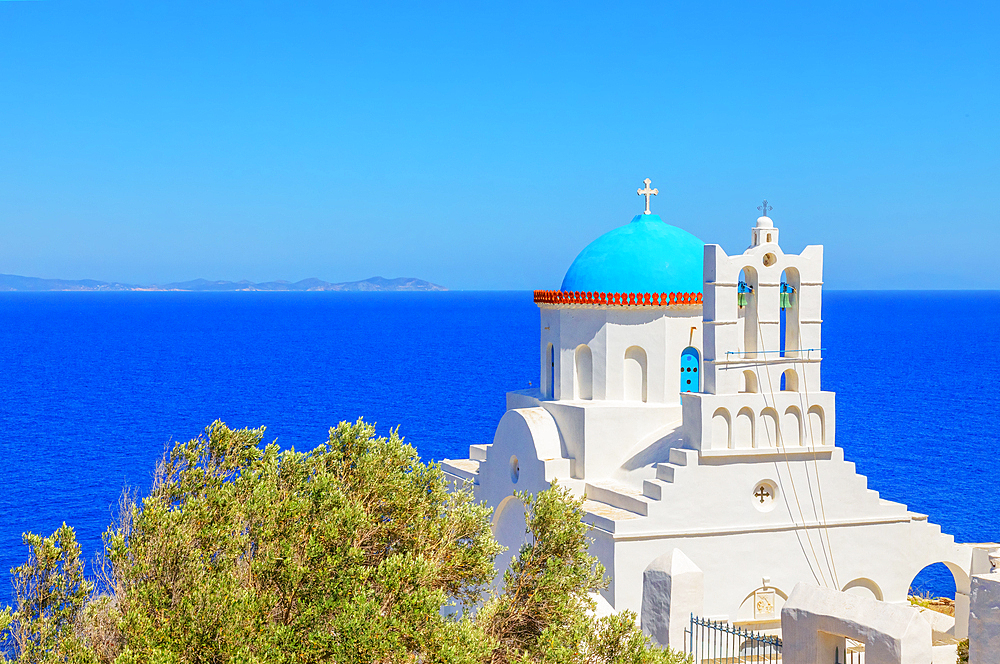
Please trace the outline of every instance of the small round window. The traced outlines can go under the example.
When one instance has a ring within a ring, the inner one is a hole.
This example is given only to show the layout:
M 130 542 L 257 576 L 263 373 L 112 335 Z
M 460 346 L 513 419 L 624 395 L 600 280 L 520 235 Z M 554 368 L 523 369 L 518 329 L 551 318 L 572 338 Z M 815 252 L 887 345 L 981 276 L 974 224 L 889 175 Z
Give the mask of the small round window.
M 774 509 L 778 491 L 776 483 L 770 480 L 762 480 L 755 485 L 752 495 L 752 501 L 755 508 L 762 512 L 768 512 Z
M 766 253 L 763 257 L 763 262 L 764 266 L 768 267 L 775 264 L 777 260 L 775 253 Z

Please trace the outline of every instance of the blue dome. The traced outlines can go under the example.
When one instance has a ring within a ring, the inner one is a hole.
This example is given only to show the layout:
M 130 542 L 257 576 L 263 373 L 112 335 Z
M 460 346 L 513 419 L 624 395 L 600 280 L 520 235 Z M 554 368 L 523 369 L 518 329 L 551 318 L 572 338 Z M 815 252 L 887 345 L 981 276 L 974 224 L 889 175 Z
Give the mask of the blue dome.
M 587 246 L 577 257 L 566 274 L 561 289 L 565 291 L 647 293 L 678 292 L 703 292 L 703 242 L 688 232 L 667 224 L 656 214 L 639 214 L 628 224 L 606 233 Z

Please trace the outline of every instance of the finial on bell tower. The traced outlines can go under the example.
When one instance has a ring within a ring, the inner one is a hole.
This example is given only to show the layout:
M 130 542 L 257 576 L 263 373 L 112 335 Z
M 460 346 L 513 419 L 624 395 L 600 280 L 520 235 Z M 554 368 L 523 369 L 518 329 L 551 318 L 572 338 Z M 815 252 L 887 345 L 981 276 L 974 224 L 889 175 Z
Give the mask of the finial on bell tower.
M 759 246 L 763 244 L 778 244 L 778 231 L 768 213 L 772 208 L 765 199 L 761 205 L 757 206 L 757 210 L 761 211 L 761 216 L 757 219 L 755 227 L 752 230 L 752 242 L 751 246 Z

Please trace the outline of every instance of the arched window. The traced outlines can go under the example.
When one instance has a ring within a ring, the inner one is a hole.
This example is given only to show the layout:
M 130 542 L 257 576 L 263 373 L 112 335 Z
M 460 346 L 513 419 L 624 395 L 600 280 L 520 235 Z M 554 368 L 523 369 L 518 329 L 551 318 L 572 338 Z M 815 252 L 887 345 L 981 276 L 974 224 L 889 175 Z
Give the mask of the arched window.
M 747 393 L 758 393 L 758 382 L 756 374 L 753 370 L 743 370 L 743 388 L 740 392 Z
M 681 356 L 680 370 L 681 374 L 680 387 L 680 392 L 696 392 L 700 391 L 700 353 L 693 347 L 687 347 L 682 351 Z
M 793 369 L 788 369 L 782 372 L 780 389 L 783 391 L 799 391 L 799 382 L 797 372 Z
M 575 369 L 574 390 L 576 399 L 589 400 L 593 398 L 593 362 L 591 349 L 586 344 L 581 344 L 576 348 L 575 355 Z
M 624 358 L 624 400 L 647 402 L 647 359 L 646 352 L 641 347 L 633 346 L 626 350 Z

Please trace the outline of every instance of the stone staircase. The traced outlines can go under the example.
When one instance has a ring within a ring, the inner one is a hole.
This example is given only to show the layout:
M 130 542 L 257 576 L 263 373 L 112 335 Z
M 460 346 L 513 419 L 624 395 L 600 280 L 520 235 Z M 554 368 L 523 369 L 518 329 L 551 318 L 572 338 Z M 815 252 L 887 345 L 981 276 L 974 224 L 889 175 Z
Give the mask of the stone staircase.
M 615 480 L 599 480 L 582 482 L 582 488 L 585 498 L 583 505 L 586 514 L 584 521 L 596 527 L 614 532 L 616 522 L 629 521 L 645 518 L 650 514 L 650 505 L 663 500 L 669 487 L 677 482 L 684 468 L 698 464 L 698 451 L 689 449 L 672 448 L 669 452 L 668 461 L 655 464 L 656 478 L 643 480 L 641 488 Z M 491 444 L 472 444 L 469 449 L 469 459 L 445 460 L 440 462 L 443 471 L 455 479 L 466 482 L 477 483 L 480 464 L 486 461 Z M 552 459 L 545 461 L 547 471 L 556 469 L 558 474 L 568 478 L 570 459 Z M 572 479 L 564 484 L 576 484 Z
M 663 499 L 665 489 L 678 479 L 681 469 L 687 466 L 697 465 L 699 453 L 695 450 L 672 448 L 667 463 L 656 463 L 656 479 L 643 480 L 642 489 L 614 480 L 586 481 L 584 488 L 586 499 L 582 507 L 587 511 L 584 521 L 592 525 L 614 532 L 616 521 L 627 521 L 644 518 L 649 515 L 650 505 Z

